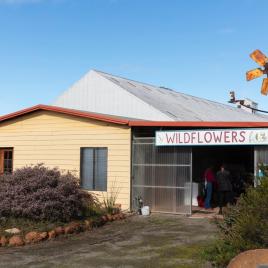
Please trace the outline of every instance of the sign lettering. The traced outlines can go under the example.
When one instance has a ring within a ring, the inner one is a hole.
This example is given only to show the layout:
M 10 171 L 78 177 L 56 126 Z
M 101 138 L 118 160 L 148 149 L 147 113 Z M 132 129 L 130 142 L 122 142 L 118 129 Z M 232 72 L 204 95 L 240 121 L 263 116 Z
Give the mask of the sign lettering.
M 268 128 L 264 128 L 260 129 L 233 129 L 211 130 L 195 130 L 187 131 L 189 130 L 167 131 L 157 131 L 155 140 L 156 146 L 171 146 L 182 145 L 186 146 L 203 145 L 268 145 Z

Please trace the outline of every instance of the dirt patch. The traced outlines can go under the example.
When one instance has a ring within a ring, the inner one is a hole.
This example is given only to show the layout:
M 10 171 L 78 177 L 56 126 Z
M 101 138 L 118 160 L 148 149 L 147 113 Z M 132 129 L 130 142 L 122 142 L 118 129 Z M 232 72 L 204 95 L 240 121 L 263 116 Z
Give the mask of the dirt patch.
M 59 238 L 53 241 L 48 241 L 41 244 L 26 246 L 23 248 L 0 248 L 0 267 L 38 267 L 42 268 L 49 267 L 120 267 L 128 268 L 135 267 L 180 267 L 184 268 L 195 267 L 210 267 L 210 265 L 202 262 L 199 258 L 199 253 L 200 248 L 205 246 L 208 241 L 214 237 L 216 231 L 214 226 L 210 224 L 207 219 L 191 219 L 181 216 L 153 214 L 149 217 L 135 216 L 123 221 L 110 223 L 101 228 L 88 232 L 73 236 Z

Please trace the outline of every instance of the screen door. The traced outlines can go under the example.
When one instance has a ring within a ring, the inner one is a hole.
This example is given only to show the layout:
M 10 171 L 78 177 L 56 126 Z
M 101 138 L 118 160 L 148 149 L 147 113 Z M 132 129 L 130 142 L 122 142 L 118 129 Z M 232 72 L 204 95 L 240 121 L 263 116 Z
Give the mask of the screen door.
M 155 138 L 133 138 L 132 173 L 132 205 L 133 209 L 137 208 L 137 198 L 141 197 L 146 205 L 150 206 L 151 211 L 156 212 L 160 212 L 184 214 L 191 214 L 191 206 L 192 166 L 192 151 L 190 147 L 174 146 L 163 146 L 159 147 L 155 146 Z

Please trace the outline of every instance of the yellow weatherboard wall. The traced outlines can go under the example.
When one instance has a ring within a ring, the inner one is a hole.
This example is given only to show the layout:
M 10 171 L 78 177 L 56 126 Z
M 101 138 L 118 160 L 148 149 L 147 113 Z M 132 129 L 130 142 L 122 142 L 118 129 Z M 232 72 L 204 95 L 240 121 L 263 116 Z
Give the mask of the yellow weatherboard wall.
M 113 188 L 119 189 L 119 196 L 117 202 L 121 204 L 124 210 L 130 208 L 130 187 L 131 153 L 131 129 L 126 126 L 103 122 L 95 120 L 60 114 L 55 112 L 40 111 L 26 115 L 1 123 L 0 124 L 0 147 L 14 147 L 14 170 L 18 168 L 33 164 L 42 163 L 50 167 L 57 167 L 64 172 L 71 171 L 78 177 L 80 173 L 80 147 L 108 147 L 108 179 L 107 177 L 108 193 Z M 102 192 L 97 192 L 100 198 L 102 197 Z

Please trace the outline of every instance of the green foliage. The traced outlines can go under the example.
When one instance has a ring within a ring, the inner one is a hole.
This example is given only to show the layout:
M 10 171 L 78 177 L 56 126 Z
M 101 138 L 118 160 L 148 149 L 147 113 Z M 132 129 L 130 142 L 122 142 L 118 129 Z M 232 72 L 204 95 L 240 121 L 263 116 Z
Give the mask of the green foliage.
M 114 182 L 111 187 L 109 193 L 108 190 L 106 194 L 103 194 L 103 202 L 104 208 L 106 213 L 111 214 L 115 213 L 118 208 L 116 208 L 116 203 L 120 190 L 117 186 L 116 188 L 115 182 Z
M 206 260 L 213 264 L 215 267 L 222 268 L 226 267 L 231 259 L 237 255 L 240 252 L 231 245 L 225 242 L 224 240 L 220 239 L 216 240 L 205 248 L 201 253 L 201 257 Z
M 82 217 L 86 218 L 91 217 L 99 217 L 103 215 L 104 214 L 103 209 L 101 205 L 101 204 L 97 198 L 95 198 L 94 203 L 95 204 L 90 204 L 86 206 L 83 207 L 82 213 Z
M 216 223 L 220 231 L 219 239 L 214 244 L 207 248 L 204 254 L 205 258 L 213 263 L 217 267 L 225 267 L 231 259 L 239 253 L 247 250 L 259 248 L 268 248 L 268 179 L 266 176 L 256 188 L 251 187 L 247 189 L 246 193 L 241 196 L 235 206 L 228 207 L 224 214 L 224 220 L 216 220 Z

